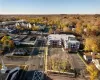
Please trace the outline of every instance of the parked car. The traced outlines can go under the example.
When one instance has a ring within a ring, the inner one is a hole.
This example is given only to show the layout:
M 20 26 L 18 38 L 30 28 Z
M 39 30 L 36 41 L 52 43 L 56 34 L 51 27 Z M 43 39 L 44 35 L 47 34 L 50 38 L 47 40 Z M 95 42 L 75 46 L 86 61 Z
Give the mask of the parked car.
M 23 56 L 28 54 L 27 50 L 22 48 L 18 48 L 14 49 L 14 51 L 12 53 L 12 55 L 18 55 Z

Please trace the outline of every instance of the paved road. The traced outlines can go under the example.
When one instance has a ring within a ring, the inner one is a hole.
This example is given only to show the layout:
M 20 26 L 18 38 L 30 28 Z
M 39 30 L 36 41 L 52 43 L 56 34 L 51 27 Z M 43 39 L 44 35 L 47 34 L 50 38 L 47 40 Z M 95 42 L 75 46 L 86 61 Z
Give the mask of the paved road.
M 70 63 L 72 64 L 72 68 L 77 69 L 85 69 L 86 67 L 82 60 L 81 60 L 77 54 L 78 53 L 69 53 L 68 55 Z
M 24 63 L 28 65 L 29 65 L 28 71 L 29 70 L 39 70 L 43 71 L 44 69 L 44 49 L 46 49 L 42 47 L 40 48 L 34 48 L 34 50 L 32 56 L 30 56 L 27 62 Z
M 1 56 L 3 57 L 0 56 L 0 58 L 2 58 L 5 64 L 9 64 L 20 65 L 24 65 L 25 63 L 28 59 L 27 57 L 26 59 L 26 57 L 22 59 L 20 58 L 9 58 L 5 57 Z M 0 62 L 1 64 L 1 59 Z

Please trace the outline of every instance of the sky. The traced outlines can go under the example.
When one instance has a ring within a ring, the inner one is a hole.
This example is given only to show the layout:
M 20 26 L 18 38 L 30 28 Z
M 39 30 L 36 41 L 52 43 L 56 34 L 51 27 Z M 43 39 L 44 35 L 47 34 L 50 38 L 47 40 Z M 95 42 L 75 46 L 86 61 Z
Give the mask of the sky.
M 0 14 L 100 14 L 100 0 L 0 0 Z

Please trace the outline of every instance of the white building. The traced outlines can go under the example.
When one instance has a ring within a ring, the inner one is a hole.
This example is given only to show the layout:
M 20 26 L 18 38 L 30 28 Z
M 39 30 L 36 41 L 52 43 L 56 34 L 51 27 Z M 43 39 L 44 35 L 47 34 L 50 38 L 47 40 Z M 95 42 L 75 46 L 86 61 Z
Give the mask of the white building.
M 16 27 L 20 25 L 21 24 L 17 23 L 15 25 Z
M 27 28 L 32 28 L 32 26 L 29 22 L 27 25 Z
M 17 27 L 18 26 L 22 26 L 26 28 L 32 28 L 32 25 L 30 23 L 20 22 L 21 23 L 18 22 L 14 25 Z
M 73 35 L 59 34 L 50 34 L 48 37 L 48 42 L 47 43 L 50 47 L 50 45 L 53 46 L 64 46 L 64 48 L 69 50 L 70 51 L 77 51 L 79 49 L 80 43 L 81 42 L 77 41 L 76 37 Z
M 50 34 L 48 37 L 47 45 L 48 45 L 51 46 L 49 45 L 54 46 L 61 46 L 61 36 L 58 34 Z
M 62 35 L 61 37 L 63 41 L 64 48 L 69 50 L 70 51 L 77 51 L 79 49 L 80 43 L 81 42 L 77 41 L 76 37 L 73 35 Z

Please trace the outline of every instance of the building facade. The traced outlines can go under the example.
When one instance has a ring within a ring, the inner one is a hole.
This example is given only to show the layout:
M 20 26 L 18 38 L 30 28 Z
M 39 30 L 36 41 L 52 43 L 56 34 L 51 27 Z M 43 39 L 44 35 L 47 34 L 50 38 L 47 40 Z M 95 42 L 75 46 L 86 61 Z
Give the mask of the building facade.
M 48 37 L 47 45 L 49 46 L 62 47 L 65 49 L 69 50 L 70 51 L 75 51 L 73 52 L 78 51 L 80 44 L 80 43 L 76 38 L 74 35 L 58 34 L 50 34 Z

